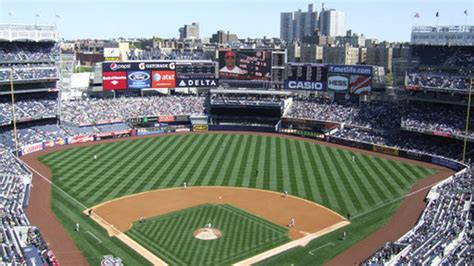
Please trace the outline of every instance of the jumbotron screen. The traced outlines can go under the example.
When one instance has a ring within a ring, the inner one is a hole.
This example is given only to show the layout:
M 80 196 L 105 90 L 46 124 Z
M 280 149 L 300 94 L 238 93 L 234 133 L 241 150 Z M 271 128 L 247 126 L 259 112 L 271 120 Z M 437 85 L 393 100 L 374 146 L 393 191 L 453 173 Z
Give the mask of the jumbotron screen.
M 270 50 L 219 50 L 219 78 L 222 79 L 247 80 L 254 80 L 271 81 L 271 62 L 272 54 Z

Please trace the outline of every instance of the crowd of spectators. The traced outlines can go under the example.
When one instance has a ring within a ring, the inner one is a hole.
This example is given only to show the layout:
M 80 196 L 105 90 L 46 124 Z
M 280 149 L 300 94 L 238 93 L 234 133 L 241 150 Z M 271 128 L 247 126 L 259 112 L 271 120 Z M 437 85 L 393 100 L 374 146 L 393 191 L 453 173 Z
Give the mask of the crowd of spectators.
M 348 124 L 367 128 L 380 129 L 392 129 L 400 126 L 401 114 L 401 108 L 396 104 L 388 102 L 377 102 L 369 103 L 363 102 L 358 104 L 354 103 L 341 103 L 331 102 L 327 99 L 323 98 L 309 98 L 307 99 L 299 99 L 294 101 L 290 109 L 286 115 L 288 117 L 295 118 L 310 119 L 314 120 Z
M 128 97 L 100 99 L 92 98 L 88 98 L 78 101 L 74 101 L 64 102 L 61 108 L 62 119 L 66 121 L 79 124 L 84 123 L 92 123 L 103 120 L 122 119 L 150 116 L 175 115 L 199 115 L 204 114 L 205 109 L 204 105 L 205 97 L 191 96 L 150 96 L 146 97 Z
M 28 81 L 35 80 L 54 79 L 58 79 L 58 72 L 57 68 L 53 65 L 44 64 L 40 65 L 33 65 L 30 64 L 26 65 L 15 65 L 13 69 L 13 74 L 12 76 L 14 81 Z M 0 82 L 10 82 L 10 75 L 11 69 L 10 67 L 0 66 Z
M 345 128 L 333 134 L 333 137 L 336 137 L 351 140 L 360 141 L 368 143 L 382 145 L 414 152 L 440 156 L 457 160 L 461 160 L 463 151 L 463 145 L 462 141 L 446 138 L 440 138 L 435 136 L 431 136 L 404 132 L 400 132 L 399 134 L 389 135 L 384 135 L 384 134 L 357 128 Z M 466 158 L 474 158 L 474 153 L 467 153 Z M 473 148 L 470 144 L 468 147 Z M 472 151 L 472 149 L 468 149 L 468 151 Z
M 14 63 L 21 62 L 52 62 L 56 61 L 59 57 L 60 53 L 59 43 L 55 42 L 6 42 L 2 41 L 0 44 L 0 62 Z
M 228 93 L 224 94 L 213 94 L 210 100 L 212 105 L 234 105 L 257 106 L 262 104 L 280 105 L 284 98 L 276 95 L 263 95 L 261 94 L 257 95 L 253 95 L 231 94 Z
M 473 216 L 472 201 L 473 197 L 472 190 L 473 173 L 467 169 L 464 172 L 456 174 L 449 180 L 437 186 L 432 189 L 428 198 L 428 204 L 417 224 L 414 228 L 400 239 L 394 243 L 389 243 L 382 249 L 377 252 L 363 264 L 368 265 L 382 265 L 386 262 L 393 260 L 394 265 L 406 265 L 410 264 L 423 265 L 472 265 L 473 259 L 470 246 L 473 240 L 472 221 Z
M 411 56 L 419 59 L 420 65 L 429 66 L 447 67 L 466 68 L 470 68 L 474 67 L 474 56 L 472 52 L 472 46 L 445 46 L 423 45 L 411 45 Z
M 405 114 L 402 119 L 402 126 L 406 128 L 410 128 L 422 130 L 433 131 L 460 136 L 464 136 L 465 131 L 466 107 L 460 106 L 446 105 L 430 103 L 416 103 L 408 105 Z M 471 116 L 469 126 L 472 129 L 468 132 L 468 136 L 474 138 L 474 117 Z
M 23 208 L 27 207 L 31 184 L 31 173 L 20 164 L 13 156 L 7 147 L 0 145 L 0 191 L 1 195 L 0 200 L 1 211 L 0 236 L 0 263 L 4 265 L 26 265 L 27 261 L 32 262 L 34 258 L 42 258 L 42 261 L 35 262 L 41 264 L 55 265 L 56 259 L 48 249 L 39 232 L 35 227 L 31 226 Z M 34 254 L 25 252 L 25 247 L 35 251 Z
M 407 86 L 415 86 L 425 88 L 441 89 L 460 90 L 469 91 L 470 79 L 466 76 L 452 76 L 440 74 L 430 73 L 410 73 L 407 77 Z
M 29 96 L 17 96 L 17 99 L 15 101 L 15 116 L 17 120 L 22 120 L 30 118 L 47 117 L 55 117 L 58 112 L 58 105 L 57 94 L 51 95 L 33 97 Z M 11 101 L 9 96 L 4 98 L 0 99 L 0 125 L 4 125 L 10 123 L 12 119 L 11 114 Z

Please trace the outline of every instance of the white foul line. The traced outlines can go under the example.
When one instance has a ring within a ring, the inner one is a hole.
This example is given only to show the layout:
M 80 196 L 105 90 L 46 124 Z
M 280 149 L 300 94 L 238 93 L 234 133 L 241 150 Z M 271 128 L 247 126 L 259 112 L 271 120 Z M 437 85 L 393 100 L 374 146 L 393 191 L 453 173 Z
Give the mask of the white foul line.
M 379 209 L 386 206 L 403 199 L 414 195 L 425 190 L 430 188 L 442 181 L 440 181 L 433 184 L 429 185 L 421 188 L 404 196 L 402 196 L 400 197 L 387 202 L 375 208 L 365 212 L 359 214 L 354 216 L 352 219 L 354 219 L 369 213 Z
M 308 252 L 309 254 L 314 256 L 313 252 L 327 246 L 334 246 L 335 244 L 331 242 L 328 243 L 319 247 Z
M 102 242 L 99 238 L 89 231 L 87 231 L 85 232 L 91 235 L 91 236 L 95 238 L 98 242 L 98 244 L 102 243 Z
M 58 189 L 59 190 L 71 199 L 77 204 L 83 208 L 83 209 L 87 209 L 87 207 L 74 198 L 54 183 L 39 172 L 25 162 L 21 160 L 21 162 L 25 165 L 32 171 L 39 175 L 42 179 L 53 186 L 53 187 Z

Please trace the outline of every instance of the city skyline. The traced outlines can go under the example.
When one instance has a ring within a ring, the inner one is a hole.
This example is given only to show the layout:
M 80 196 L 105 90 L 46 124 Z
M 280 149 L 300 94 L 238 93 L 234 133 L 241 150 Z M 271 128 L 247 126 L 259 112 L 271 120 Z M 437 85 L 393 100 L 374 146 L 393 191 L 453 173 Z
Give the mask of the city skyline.
M 261 0 L 253 2 L 248 0 L 235 1 L 225 1 L 209 0 L 197 2 L 186 0 L 156 2 L 147 0 L 135 2 L 102 0 L 97 2 L 81 0 L 81 4 L 68 2 L 52 1 L 0 0 L 0 23 L 41 24 L 57 24 L 60 37 L 66 39 L 81 39 L 85 38 L 108 39 L 121 37 L 132 38 L 149 38 L 153 36 L 164 38 L 179 38 L 179 28 L 185 24 L 200 23 L 200 38 L 210 38 L 212 34 L 220 30 L 237 34 L 241 38 L 280 37 L 280 12 L 293 12 L 299 9 L 306 10 L 308 4 L 313 4 L 316 10 L 320 13 L 322 2 L 306 1 L 275 1 Z M 346 29 L 356 33 L 363 34 L 368 38 L 391 41 L 409 41 L 412 25 L 472 25 L 472 4 L 468 1 L 428 1 L 424 0 L 408 1 L 347 1 L 324 1 L 326 8 L 341 11 L 346 14 Z M 463 13 L 467 8 L 469 16 Z M 416 12 L 421 18 L 414 18 Z M 135 9 L 136 12 L 123 12 Z M 24 8 L 27 2 L 29 8 Z M 439 11 L 439 17 L 434 16 Z M 367 17 L 368 12 L 371 16 Z

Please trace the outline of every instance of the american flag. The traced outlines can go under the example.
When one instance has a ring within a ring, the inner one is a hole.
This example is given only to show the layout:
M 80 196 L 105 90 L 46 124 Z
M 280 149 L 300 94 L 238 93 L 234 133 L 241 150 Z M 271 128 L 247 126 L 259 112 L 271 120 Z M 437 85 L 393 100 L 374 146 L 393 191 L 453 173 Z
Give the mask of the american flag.
M 420 14 L 417 12 L 415 12 L 414 17 L 415 18 L 420 18 Z

